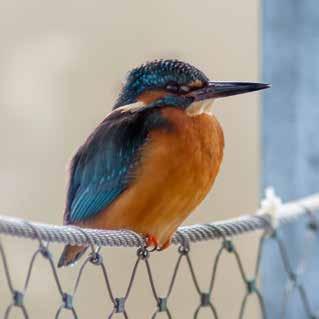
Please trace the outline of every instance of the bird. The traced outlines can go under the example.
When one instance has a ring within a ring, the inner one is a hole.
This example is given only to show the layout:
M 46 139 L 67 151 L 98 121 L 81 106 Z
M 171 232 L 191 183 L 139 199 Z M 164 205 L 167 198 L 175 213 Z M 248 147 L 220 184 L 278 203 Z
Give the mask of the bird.
M 221 165 L 223 157 L 224 143 L 223 129 L 212 112 L 212 104 L 215 99 L 269 88 L 270 84 L 247 82 L 230 82 L 212 81 L 201 71 L 191 64 L 175 59 L 160 59 L 145 63 L 131 70 L 111 111 L 79 148 L 70 162 L 68 183 L 64 216 L 64 224 L 87 228 L 114 230 L 126 229 L 139 234 L 145 238 L 146 246 L 161 250 L 169 247 L 173 234 L 193 210 L 201 203 L 212 187 Z M 75 264 L 86 250 L 87 246 L 76 246 L 66 245 L 58 262 L 59 267 Z

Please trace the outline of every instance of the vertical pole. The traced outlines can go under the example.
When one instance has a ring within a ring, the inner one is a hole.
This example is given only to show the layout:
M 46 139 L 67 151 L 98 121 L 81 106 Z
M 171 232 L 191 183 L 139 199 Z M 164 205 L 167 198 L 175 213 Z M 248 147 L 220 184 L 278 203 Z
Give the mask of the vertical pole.
M 272 89 L 264 93 L 262 113 L 262 148 L 263 152 L 262 175 L 263 188 L 269 185 L 273 185 L 280 196 L 285 200 L 290 200 L 319 191 L 319 4 L 318 0 L 262 0 L 262 20 L 263 75 L 264 81 L 272 83 Z M 284 290 L 288 280 L 283 268 L 276 245 L 269 240 L 266 245 L 262 263 L 262 284 L 268 316 L 267 318 L 280 318 L 280 312 L 283 299 Z M 299 220 L 298 224 L 291 225 L 280 229 L 280 234 L 283 238 L 288 249 L 291 262 L 295 272 L 304 249 L 306 237 L 305 223 Z M 314 307 L 319 302 L 314 284 L 319 288 L 319 268 L 313 266 L 319 263 L 319 258 L 312 257 L 308 265 L 313 273 L 303 277 L 306 286 L 311 288 L 307 292 L 311 301 L 315 299 Z M 288 300 L 288 309 L 284 318 L 292 319 L 302 319 L 307 317 L 296 289 Z
M 315 192 L 319 191 L 319 4 L 317 0 L 263 0 L 263 75 L 265 81 L 272 83 L 273 88 L 264 94 L 262 117 L 263 159 L 263 186 L 274 185 L 277 191 L 286 201 Z

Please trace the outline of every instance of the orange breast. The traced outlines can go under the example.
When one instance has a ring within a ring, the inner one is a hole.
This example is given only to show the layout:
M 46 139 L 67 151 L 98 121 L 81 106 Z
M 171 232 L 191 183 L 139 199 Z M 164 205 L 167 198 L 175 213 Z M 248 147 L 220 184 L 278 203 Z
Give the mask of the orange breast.
M 142 234 L 150 234 L 156 237 L 161 244 L 165 243 L 189 214 L 204 198 L 209 191 L 219 170 L 223 155 L 224 140 L 222 130 L 215 117 L 204 114 L 192 117 L 188 116 L 184 111 L 168 107 L 162 110 L 163 116 L 169 119 L 175 129 L 169 131 L 159 130 L 151 133 L 150 141 L 143 150 L 142 162 L 137 172 L 137 178 L 123 194 L 107 208 L 85 224 L 86 227 L 92 227 L 110 229 L 130 229 Z

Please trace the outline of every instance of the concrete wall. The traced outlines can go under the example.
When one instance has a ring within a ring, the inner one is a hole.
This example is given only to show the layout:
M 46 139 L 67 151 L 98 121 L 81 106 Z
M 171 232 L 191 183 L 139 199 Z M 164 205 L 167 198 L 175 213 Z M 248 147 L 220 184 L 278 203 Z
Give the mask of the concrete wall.
M 0 4 L 0 144 L 1 148 L 0 167 L 0 213 L 50 223 L 61 224 L 65 193 L 65 169 L 69 159 L 79 144 L 110 110 L 124 76 L 129 69 L 149 59 L 158 58 L 177 58 L 193 63 L 213 79 L 226 80 L 259 80 L 259 2 L 251 0 L 238 2 L 233 0 L 177 1 L 16 1 L 2 0 Z M 225 130 L 226 146 L 223 166 L 213 191 L 186 223 L 199 223 L 228 218 L 253 211 L 257 207 L 259 194 L 259 101 L 257 93 L 217 101 L 215 111 Z M 222 318 L 236 318 L 245 289 L 233 260 L 225 255 L 213 297 Z M 33 318 L 51 318 L 60 300 L 48 268 L 44 261 L 38 261 L 26 303 Z M 90 268 L 85 275 L 76 304 L 83 319 L 88 317 L 95 308 L 97 313 L 108 313 L 111 303 L 105 303 L 105 290 L 95 269 Z M 119 250 L 107 250 L 106 256 L 117 297 L 123 295 L 134 259 L 135 251 Z M 27 263 L 36 244 L 28 242 L 4 238 L 10 267 L 13 272 L 15 285 L 20 288 L 26 275 Z M 179 277 L 170 305 L 177 318 L 189 318 L 198 301 L 188 273 Z M 133 318 L 143 318 L 141 304 L 150 313 L 155 307 L 143 269 L 138 274 L 138 282 L 135 286 L 129 308 Z M 195 245 L 192 255 L 203 289 L 207 289 L 211 266 L 218 243 Z M 153 262 L 162 294 L 166 291 L 168 282 L 176 255 L 174 248 L 154 258 Z M 254 235 L 236 240 L 248 274 L 252 274 L 255 246 Z M 60 272 L 67 291 L 71 290 L 76 270 L 65 269 Z M 1 314 L 10 299 L 0 269 Z M 254 304 L 249 304 L 250 318 L 257 317 Z M 57 257 L 61 247 L 57 245 L 52 248 Z

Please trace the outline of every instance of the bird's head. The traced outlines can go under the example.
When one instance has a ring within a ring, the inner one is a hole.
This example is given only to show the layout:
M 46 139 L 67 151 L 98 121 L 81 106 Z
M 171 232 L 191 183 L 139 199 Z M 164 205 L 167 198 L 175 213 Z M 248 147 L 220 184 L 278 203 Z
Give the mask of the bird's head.
M 194 103 L 198 105 L 211 100 L 221 97 L 225 97 L 264 89 L 269 87 L 268 84 L 244 82 L 218 82 L 210 81 L 204 73 L 190 64 L 176 60 L 156 60 L 142 65 L 132 70 L 128 75 L 126 81 L 115 105 L 114 109 L 121 107 L 128 106 L 139 102 L 139 106 L 132 106 L 137 109 L 146 105 L 152 107 L 166 105 L 174 106 L 186 109 L 193 107 Z

